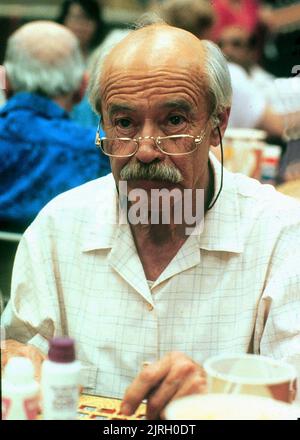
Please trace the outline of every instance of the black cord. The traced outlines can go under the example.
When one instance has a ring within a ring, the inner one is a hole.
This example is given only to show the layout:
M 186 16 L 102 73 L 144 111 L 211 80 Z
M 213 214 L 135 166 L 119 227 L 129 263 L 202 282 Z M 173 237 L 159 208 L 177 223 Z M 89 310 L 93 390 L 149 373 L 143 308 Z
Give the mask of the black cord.
M 221 155 L 221 181 L 219 190 L 215 198 L 212 203 L 211 203 L 207 209 L 208 210 L 210 210 L 215 204 L 222 190 L 223 184 L 223 164 L 224 160 L 223 155 L 223 149 L 222 138 L 219 126 L 217 128 L 219 136 L 220 141 Z

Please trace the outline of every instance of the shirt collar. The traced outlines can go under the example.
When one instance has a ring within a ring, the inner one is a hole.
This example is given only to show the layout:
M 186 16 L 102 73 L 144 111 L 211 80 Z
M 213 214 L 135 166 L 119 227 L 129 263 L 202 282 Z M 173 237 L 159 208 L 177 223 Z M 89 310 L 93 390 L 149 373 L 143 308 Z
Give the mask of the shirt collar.
M 5 114 L 13 110 L 18 109 L 28 109 L 45 116 L 51 118 L 69 118 L 68 112 L 66 111 L 52 100 L 52 99 L 35 93 L 27 92 L 19 92 L 14 94 L 0 110 L 0 114 Z
M 223 187 L 217 201 L 211 210 L 206 213 L 204 220 L 204 226 L 203 231 L 196 238 L 200 249 L 238 253 L 243 252 L 243 244 L 238 192 L 235 175 L 223 169 Z M 112 173 L 101 180 L 105 186 L 99 193 L 94 218 L 83 243 L 83 251 L 88 251 L 107 248 L 112 248 L 119 229 L 119 201 L 114 179 Z M 219 190 L 221 182 L 221 164 L 211 152 L 209 158 L 211 163 L 214 175 L 214 183 L 215 189 L 214 200 Z M 111 203 L 106 202 L 111 199 Z
M 114 243 L 114 239 L 117 235 L 119 224 L 119 200 L 113 175 L 111 174 L 95 181 L 101 185 L 101 189 L 97 192 L 95 202 L 95 209 L 92 216 L 92 221 L 90 216 L 87 222 L 87 226 L 85 234 L 84 234 L 82 250 L 85 251 L 90 251 L 99 249 L 112 248 Z

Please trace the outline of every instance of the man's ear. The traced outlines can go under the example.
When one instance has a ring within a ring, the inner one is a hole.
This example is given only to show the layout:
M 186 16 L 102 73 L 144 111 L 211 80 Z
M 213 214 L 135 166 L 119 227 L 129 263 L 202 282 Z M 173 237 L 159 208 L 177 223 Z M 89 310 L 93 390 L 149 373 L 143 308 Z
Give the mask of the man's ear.
M 74 105 L 79 103 L 83 98 L 87 89 L 88 83 L 88 75 L 86 71 L 83 76 L 79 86 L 78 89 L 74 92 L 73 97 L 73 101 Z
M 229 107 L 223 111 L 218 114 L 218 122 L 213 129 L 210 136 L 210 145 L 215 147 L 219 145 L 220 141 L 218 129 L 218 126 L 221 134 L 222 139 L 227 127 L 231 108 Z

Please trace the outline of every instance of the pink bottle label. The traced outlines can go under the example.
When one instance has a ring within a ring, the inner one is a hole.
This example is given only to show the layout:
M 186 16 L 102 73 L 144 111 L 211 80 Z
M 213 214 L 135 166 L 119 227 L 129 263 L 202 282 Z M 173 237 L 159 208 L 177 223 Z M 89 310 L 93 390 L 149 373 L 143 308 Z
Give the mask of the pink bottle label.
M 35 420 L 38 412 L 38 399 L 35 395 L 35 397 L 28 399 L 24 400 L 24 409 L 26 416 L 27 420 Z
M 11 405 L 11 400 L 7 398 L 3 397 L 2 400 L 2 419 L 5 420 L 7 419 L 8 412 Z

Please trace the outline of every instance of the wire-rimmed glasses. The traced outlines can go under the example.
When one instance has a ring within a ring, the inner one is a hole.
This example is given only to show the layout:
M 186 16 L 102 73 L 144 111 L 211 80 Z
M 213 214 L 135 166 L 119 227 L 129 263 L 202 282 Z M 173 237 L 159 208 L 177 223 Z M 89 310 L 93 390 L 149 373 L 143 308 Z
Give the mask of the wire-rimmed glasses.
M 159 136 L 155 137 L 151 136 L 147 136 L 135 138 L 119 137 L 121 138 L 114 138 L 100 137 L 99 128 L 98 126 L 95 142 L 96 146 L 102 150 L 105 155 L 112 157 L 117 157 L 121 158 L 134 156 L 138 150 L 140 140 L 153 140 L 157 148 L 164 154 L 172 156 L 179 156 L 193 153 L 204 140 L 206 133 L 206 129 L 204 129 L 200 135 L 196 136 L 186 134 L 182 134 L 166 136 Z

